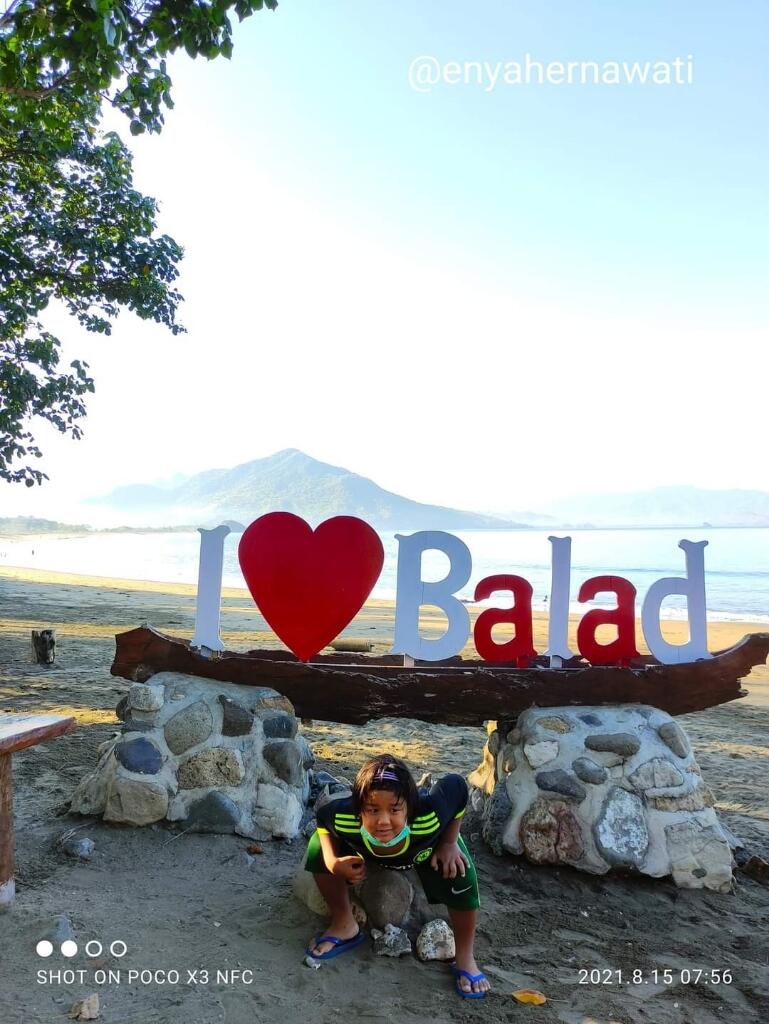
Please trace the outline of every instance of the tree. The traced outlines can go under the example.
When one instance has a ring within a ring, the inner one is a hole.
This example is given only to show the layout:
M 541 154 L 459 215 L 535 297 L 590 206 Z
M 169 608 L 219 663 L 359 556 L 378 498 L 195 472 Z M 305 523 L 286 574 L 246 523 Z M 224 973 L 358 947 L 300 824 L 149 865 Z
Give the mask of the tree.
M 232 50 L 230 10 L 242 20 L 257 10 L 276 8 L 277 0 L 10 0 L 0 18 L 0 478 L 33 486 L 48 477 L 26 461 L 42 457 L 31 428 L 40 419 L 75 438 L 80 438 L 85 395 L 95 389 L 86 364 L 76 359 L 64 372 L 59 368 L 61 341 L 45 328 L 41 317 L 53 299 L 64 305 L 86 330 L 109 335 L 113 321 L 123 308 L 167 326 L 176 335 L 185 329 L 176 321 L 181 296 L 174 286 L 183 250 L 172 238 L 156 233 L 157 203 L 133 188 L 131 154 L 116 133 L 100 131 L 102 103 L 109 103 L 128 117 L 131 134 L 161 131 L 165 109 L 173 106 L 165 57 L 183 47 L 190 56 L 230 57 Z

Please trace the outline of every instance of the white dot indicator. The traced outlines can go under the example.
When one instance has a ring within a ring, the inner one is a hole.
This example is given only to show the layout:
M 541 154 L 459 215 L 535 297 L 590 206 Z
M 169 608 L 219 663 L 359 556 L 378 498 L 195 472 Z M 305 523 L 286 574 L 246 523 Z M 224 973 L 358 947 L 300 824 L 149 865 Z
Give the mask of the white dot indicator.
M 36 951 L 39 956 L 44 957 L 49 957 L 53 952 L 53 944 L 47 940 L 40 940 L 36 946 Z
M 110 951 L 111 955 L 118 958 L 122 958 L 127 952 L 127 944 L 122 940 L 114 940 L 110 945 Z M 118 947 L 122 947 L 119 952 Z
M 66 940 L 61 945 L 61 951 L 62 955 L 68 958 L 74 957 L 77 953 L 78 949 L 77 943 L 72 940 Z
M 101 956 L 103 949 L 102 944 L 97 940 L 90 940 L 86 943 L 85 952 L 88 957 L 93 958 Z

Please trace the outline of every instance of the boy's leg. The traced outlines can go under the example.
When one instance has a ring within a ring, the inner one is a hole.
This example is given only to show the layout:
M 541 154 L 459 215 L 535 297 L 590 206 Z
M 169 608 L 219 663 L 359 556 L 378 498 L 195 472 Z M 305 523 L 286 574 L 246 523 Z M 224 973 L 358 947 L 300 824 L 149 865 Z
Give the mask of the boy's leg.
M 454 935 L 456 951 L 455 959 L 456 967 L 473 975 L 482 973 L 474 957 L 474 941 L 476 929 L 478 911 L 474 909 L 470 910 L 460 910 L 449 907 L 448 910 Z M 482 992 L 490 989 L 490 983 L 484 978 L 471 984 L 467 977 L 459 976 L 458 981 L 460 987 L 465 991 Z
M 474 943 L 477 921 L 478 908 L 480 904 L 476 872 L 472 859 L 460 834 L 456 840 L 466 862 L 466 872 L 464 877 L 458 876 L 454 879 L 444 879 L 441 872 L 431 867 L 428 859 L 416 865 L 416 869 L 424 888 L 427 899 L 432 904 L 446 904 L 454 935 L 456 952 L 455 961 L 456 967 L 473 975 L 482 973 L 474 957 Z M 465 977 L 458 976 L 458 984 L 465 991 L 482 992 L 490 989 L 489 981 L 485 979 L 472 983 Z
M 354 938 L 359 929 L 352 912 L 347 882 L 344 878 L 330 874 L 324 863 L 317 832 L 310 839 L 305 860 L 305 869 L 311 872 L 320 891 L 329 907 L 331 918 L 329 924 L 323 933 L 342 939 Z M 319 956 L 333 948 L 333 944 L 326 942 L 312 947 L 312 953 Z

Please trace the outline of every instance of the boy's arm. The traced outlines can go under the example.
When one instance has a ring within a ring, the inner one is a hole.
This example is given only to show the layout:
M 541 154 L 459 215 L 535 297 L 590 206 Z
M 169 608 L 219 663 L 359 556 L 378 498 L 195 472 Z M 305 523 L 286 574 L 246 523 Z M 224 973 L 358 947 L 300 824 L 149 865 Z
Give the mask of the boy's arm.
M 319 829 L 319 837 L 324 863 L 329 872 L 333 875 L 339 875 L 351 882 L 361 881 L 366 875 L 365 860 L 357 855 L 339 857 L 339 849 L 335 837 L 327 831 Z

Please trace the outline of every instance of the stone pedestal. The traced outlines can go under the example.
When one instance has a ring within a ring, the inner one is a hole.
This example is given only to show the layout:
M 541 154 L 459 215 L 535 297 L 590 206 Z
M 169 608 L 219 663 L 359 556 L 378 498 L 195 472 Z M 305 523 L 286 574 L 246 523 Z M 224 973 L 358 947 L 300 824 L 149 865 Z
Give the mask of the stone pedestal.
M 713 795 L 704 783 L 685 732 L 666 712 L 640 705 L 529 709 L 515 723 L 491 723 L 482 763 L 469 777 L 473 806 L 482 812 L 484 838 L 496 853 L 522 854 L 534 863 L 565 864 L 599 875 L 614 868 L 634 870 L 655 877 L 671 875 L 678 886 L 729 891 L 733 877 L 730 846 L 713 809 Z
M 309 793 L 308 769 L 314 760 L 308 745 L 300 734 L 291 703 L 277 691 L 165 672 L 154 675 L 147 683 L 136 683 L 118 704 L 117 715 L 124 722 L 120 736 L 101 745 L 98 765 L 77 787 L 71 801 L 72 812 L 103 816 L 105 821 L 139 826 L 166 819 L 192 831 L 235 833 L 255 839 L 296 837 Z

